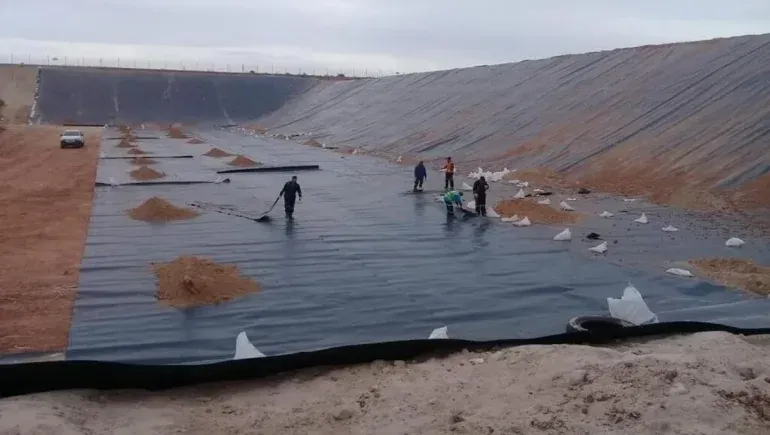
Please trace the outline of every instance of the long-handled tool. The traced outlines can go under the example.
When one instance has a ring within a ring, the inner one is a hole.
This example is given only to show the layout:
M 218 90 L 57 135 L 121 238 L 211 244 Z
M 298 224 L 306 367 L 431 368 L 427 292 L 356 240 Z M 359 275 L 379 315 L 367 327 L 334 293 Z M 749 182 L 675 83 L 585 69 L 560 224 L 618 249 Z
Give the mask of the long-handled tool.
M 265 222 L 271 219 L 267 216 L 255 217 L 236 211 L 237 210 L 228 209 L 212 204 L 200 202 L 190 202 L 189 205 L 194 207 L 227 215 L 239 217 L 257 222 Z
M 274 202 L 268 210 L 257 218 L 255 219 L 259 222 L 266 221 L 270 219 L 267 215 L 267 214 L 271 212 L 281 197 L 279 195 Z

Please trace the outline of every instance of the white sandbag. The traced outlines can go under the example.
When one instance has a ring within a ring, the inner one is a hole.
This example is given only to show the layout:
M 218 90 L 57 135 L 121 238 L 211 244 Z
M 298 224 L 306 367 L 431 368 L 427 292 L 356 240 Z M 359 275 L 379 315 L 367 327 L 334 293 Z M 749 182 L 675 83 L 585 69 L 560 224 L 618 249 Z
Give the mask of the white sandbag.
M 525 191 L 524 193 L 523 189 L 520 189 L 514 197 L 514 198 L 518 199 L 525 198 L 526 196 Z
M 501 220 L 501 221 L 506 222 L 515 222 L 520 220 L 521 219 L 517 216 L 519 215 L 515 215 L 511 217 L 503 217 Z
M 114 177 L 109 177 L 108 182 L 109 185 L 114 186 L 118 186 L 120 185 Z
M 633 202 L 637 200 L 634 198 L 623 198 L 623 201 L 626 202 Z
M 356 150 L 355 148 L 352 152 L 353 155 L 357 154 L 358 152 L 357 148 Z
M 488 217 L 494 218 L 498 218 L 501 216 L 491 207 L 487 207 L 486 209 L 486 213 Z
M 532 225 L 528 217 L 524 217 L 524 218 L 513 223 L 514 226 L 523 227 Z
M 402 156 L 399 155 L 396 160 L 396 163 L 401 163 L 402 161 Z
M 100 158 L 103 159 L 107 157 L 106 153 L 104 152 L 100 152 Z
M 568 211 L 574 211 L 574 208 L 573 208 L 568 204 L 566 202 L 562 201 L 559 205 L 561 210 Z
M 474 200 L 471 200 L 466 203 L 467 208 L 472 209 L 474 209 L 476 205 Z
M 669 225 L 667 226 L 662 228 L 661 230 L 665 232 L 675 232 L 679 231 L 676 227 Z
M 578 199 L 574 198 L 566 198 L 567 201 L 575 201 Z
M 572 239 L 572 235 L 569 229 L 565 229 L 554 237 L 553 240 L 558 241 L 569 241 Z
M 529 182 L 524 181 L 526 182 L 521 182 L 517 183 L 517 186 L 521 188 L 525 188 L 529 186 Z
M 252 358 L 260 358 L 266 355 L 261 352 L 250 342 L 246 333 L 241 331 L 237 336 L 236 341 L 235 354 L 233 358 L 235 360 L 245 359 Z
M 537 204 L 544 205 L 548 205 L 552 202 L 549 201 L 551 200 L 547 198 L 542 200 L 537 201 Z
M 605 241 L 598 245 L 589 249 L 589 251 L 596 253 L 601 254 L 605 253 L 608 249 L 607 246 L 607 242 Z
M 644 212 L 639 218 L 638 218 L 633 221 L 642 224 L 647 224 L 648 222 L 648 220 Z
M 672 274 L 677 276 L 686 277 L 693 277 L 693 274 L 689 271 L 684 269 L 676 268 L 671 268 L 666 270 L 666 273 Z
M 659 318 L 651 311 L 643 299 L 642 295 L 630 282 L 625 289 L 620 299 L 608 297 L 607 299 L 610 316 L 624 320 L 635 325 L 640 325 L 646 323 L 657 323 Z
M 467 183 L 463 182 L 461 186 L 461 190 L 467 191 L 471 191 L 472 190 L 472 186 L 468 185 Z
M 600 217 L 606 218 L 610 218 L 614 216 L 615 215 L 611 213 L 606 210 L 599 214 Z
M 730 247 L 740 247 L 746 243 L 742 240 L 734 237 L 729 239 L 725 242 L 725 246 Z
M 448 326 L 442 326 L 444 327 L 437 328 L 433 330 L 430 334 L 428 338 L 431 339 L 448 339 Z
M 509 180 L 508 183 L 511 184 L 519 184 L 520 182 L 520 180 L 516 179 L 512 180 Z
M 545 192 L 544 190 L 537 188 L 532 191 L 536 193 L 541 193 Z

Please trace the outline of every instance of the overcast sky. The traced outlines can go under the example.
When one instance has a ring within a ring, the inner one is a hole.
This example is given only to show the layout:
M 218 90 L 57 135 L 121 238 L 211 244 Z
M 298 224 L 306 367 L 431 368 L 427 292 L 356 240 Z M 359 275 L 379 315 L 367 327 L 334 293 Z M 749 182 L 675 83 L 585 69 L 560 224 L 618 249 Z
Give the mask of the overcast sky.
M 337 70 L 347 68 L 406 72 L 508 62 L 629 46 L 752 34 L 770 33 L 770 0 L 268 0 L 0 0 L 0 61 L 7 62 L 13 52 L 16 63 L 31 58 L 36 64 L 49 56 L 72 62 L 85 56 L 91 63 L 120 57 L 124 65 L 137 60 L 140 65 L 184 62 L 192 68 L 198 58 L 202 64 L 230 65 L 239 70 L 241 63 L 264 70 L 272 69 Z

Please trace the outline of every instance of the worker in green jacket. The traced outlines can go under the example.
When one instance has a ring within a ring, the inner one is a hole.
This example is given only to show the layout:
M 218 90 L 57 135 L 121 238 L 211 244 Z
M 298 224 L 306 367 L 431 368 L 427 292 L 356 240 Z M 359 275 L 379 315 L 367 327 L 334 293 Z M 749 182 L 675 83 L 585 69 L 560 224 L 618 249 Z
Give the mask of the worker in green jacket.
M 457 206 L 462 208 L 463 202 L 463 193 L 453 190 L 451 190 L 443 195 L 443 199 L 448 215 L 454 215 L 454 207 Z

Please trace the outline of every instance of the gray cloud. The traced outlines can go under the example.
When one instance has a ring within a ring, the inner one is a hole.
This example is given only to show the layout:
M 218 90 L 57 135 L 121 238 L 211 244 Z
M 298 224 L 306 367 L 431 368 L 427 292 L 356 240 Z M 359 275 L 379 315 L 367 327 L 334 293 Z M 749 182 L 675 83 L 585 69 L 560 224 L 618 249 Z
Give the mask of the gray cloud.
M 479 1 L 457 0 L 130 0 L 28 0 L 0 5 L 0 13 L 5 19 L 0 32 L 0 42 L 14 50 L 35 50 L 34 54 L 71 52 L 72 56 L 126 53 L 142 58 L 170 56 L 175 52 L 216 62 L 271 63 L 318 68 L 348 66 L 403 71 L 506 62 L 627 46 L 770 32 L 770 3 L 766 0 L 738 0 L 731 2 L 708 0 L 650 0 L 643 2 L 616 0 L 487 0 Z M 121 44 L 120 48 L 110 49 L 109 44 Z

